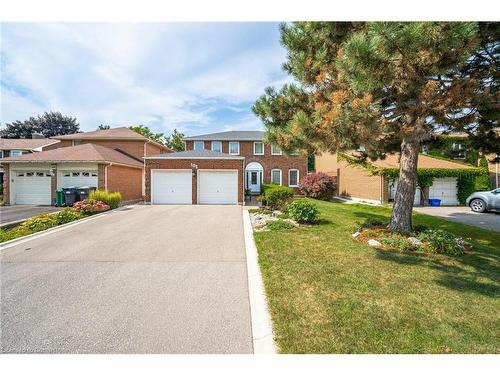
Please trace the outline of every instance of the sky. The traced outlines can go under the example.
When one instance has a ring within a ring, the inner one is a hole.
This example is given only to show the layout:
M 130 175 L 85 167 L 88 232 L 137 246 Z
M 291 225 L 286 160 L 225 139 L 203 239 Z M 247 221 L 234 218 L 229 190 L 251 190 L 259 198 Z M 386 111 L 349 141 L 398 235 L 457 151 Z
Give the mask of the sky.
M 1 107 L 0 120 L 2 124 L 24 119 L 53 110 L 77 118 L 82 131 L 95 130 L 101 123 L 112 127 L 142 124 L 168 136 L 175 128 L 187 135 L 192 135 L 229 130 L 263 130 L 262 124 L 252 112 L 251 107 L 267 86 L 280 87 L 290 79 L 281 67 L 286 58 L 286 52 L 279 42 L 279 24 L 272 23 L 2 23 L 0 36 L 1 78 Z

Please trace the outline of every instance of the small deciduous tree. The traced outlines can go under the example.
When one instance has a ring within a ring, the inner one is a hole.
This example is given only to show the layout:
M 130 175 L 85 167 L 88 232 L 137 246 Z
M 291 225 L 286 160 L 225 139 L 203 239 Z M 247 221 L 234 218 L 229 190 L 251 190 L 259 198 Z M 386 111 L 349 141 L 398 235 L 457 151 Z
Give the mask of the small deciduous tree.
M 164 145 L 166 141 L 163 133 L 155 133 L 148 127 L 143 125 L 140 125 L 136 126 L 131 126 L 128 128 L 142 135 L 147 138 Z
M 416 173 L 420 144 L 428 138 L 436 127 L 460 129 L 475 120 L 475 114 L 469 111 L 477 84 L 473 78 L 456 75 L 450 78 L 449 73 L 460 69 L 477 46 L 478 24 L 469 22 L 299 22 L 281 25 L 281 41 L 288 53 L 284 69 L 294 77 L 296 83 L 286 85 L 279 91 L 269 87 L 253 108 L 266 127 L 267 141 L 278 144 L 283 150 L 305 149 L 311 152 L 340 152 L 364 146 L 364 156 L 374 159 L 383 157 L 386 152 L 400 151 L 400 172 L 390 225 L 391 230 L 408 232 L 412 230 L 412 209 L 417 180 Z
M 168 137 L 166 139 L 166 146 L 173 150 L 174 151 L 178 152 L 180 151 L 184 151 L 185 147 L 185 145 L 183 139 L 185 135 L 177 130 L 178 129 L 174 129 L 173 133 Z

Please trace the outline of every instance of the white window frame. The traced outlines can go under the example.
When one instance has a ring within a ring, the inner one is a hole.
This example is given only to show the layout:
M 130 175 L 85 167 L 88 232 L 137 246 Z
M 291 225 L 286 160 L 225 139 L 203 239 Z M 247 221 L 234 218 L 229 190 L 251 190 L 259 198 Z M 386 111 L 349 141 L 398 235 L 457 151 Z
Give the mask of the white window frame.
M 201 151 L 202 150 L 206 149 L 205 148 L 204 141 L 194 141 L 193 146 L 193 150 L 200 150 L 196 148 L 196 145 L 201 143 L 202 145 Z
M 220 141 L 211 141 L 211 150 L 214 151 L 223 153 L 222 152 L 222 142 Z M 219 144 L 220 146 L 220 147 L 219 151 L 214 150 L 214 144 Z
M 279 171 L 280 180 L 279 185 L 282 186 L 282 170 L 280 169 L 272 169 L 271 172 L 271 183 L 274 184 L 273 177 L 273 172 L 278 171 Z
M 282 151 L 279 147 L 279 146 L 272 144 L 271 147 L 271 154 L 274 155 L 282 155 Z M 279 149 L 279 153 L 275 151 L 275 147 L 277 147 Z
M 289 169 L 288 173 L 288 177 L 289 187 L 298 187 L 299 185 L 299 179 L 300 173 L 298 169 Z M 297 175 L 297 184 L 294 185 L 290 184 L 290 175 L 292 171 L 296 171 Z
M 228 147 L 228 151 L 230 155 L 239 155 L 240 153 L 240 143 L 236 141 L 230 141 Z M 237 144 L 238 149 L 237 153 L 235 153 L 231 152 L 231 145 L 233 144 Z
M 22 150 L 18 150 L 14 149 L 15 150 L 10 150 L 10 157 L 14 157 L 21 156 L 23 155 L 23 151 Z
M 253 143 L 253 154 L 256 155 L 264 155 L 265 151 L 264 147 L 264 143 L 262 142 L 257 141 Z M 261 144 L 262 146 L 262 151 L 261 153 L 257 153 L 256 150 L 256 146 L 257 144 Z

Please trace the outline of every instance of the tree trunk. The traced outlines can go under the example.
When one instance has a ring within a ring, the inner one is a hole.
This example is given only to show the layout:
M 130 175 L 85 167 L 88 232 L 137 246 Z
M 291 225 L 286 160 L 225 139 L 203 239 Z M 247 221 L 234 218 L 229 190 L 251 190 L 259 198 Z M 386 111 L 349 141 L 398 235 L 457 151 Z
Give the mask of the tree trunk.
M 393 231 L 408 233 L 412 231 L 412 212 L 417 180 L 417 169 L 418 155 L 420 143 L 418 140 L 403 140 L 401 146 L 400 169 L 399 176 L 389 228 Z

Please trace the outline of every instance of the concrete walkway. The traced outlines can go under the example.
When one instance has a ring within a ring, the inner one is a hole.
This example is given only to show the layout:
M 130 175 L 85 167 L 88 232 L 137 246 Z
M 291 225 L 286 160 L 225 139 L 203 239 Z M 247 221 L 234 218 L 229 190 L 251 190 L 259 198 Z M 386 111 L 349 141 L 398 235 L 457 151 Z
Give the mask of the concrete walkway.
M 491 212 L 483 213 L 475 213 L 468 207 L 432 207 L 414 207 L 414 211 L 425 214 L 440 217 L 452 221 L 478 227 L 483 229 L 490 230 L 500 231 L 500 213 Z
M 12 353 L 252 353 L 252 338 L 241 206 L 134 206 L 129 210 L 115 212 L 88 222 L 1 250 L 1 351 Z

